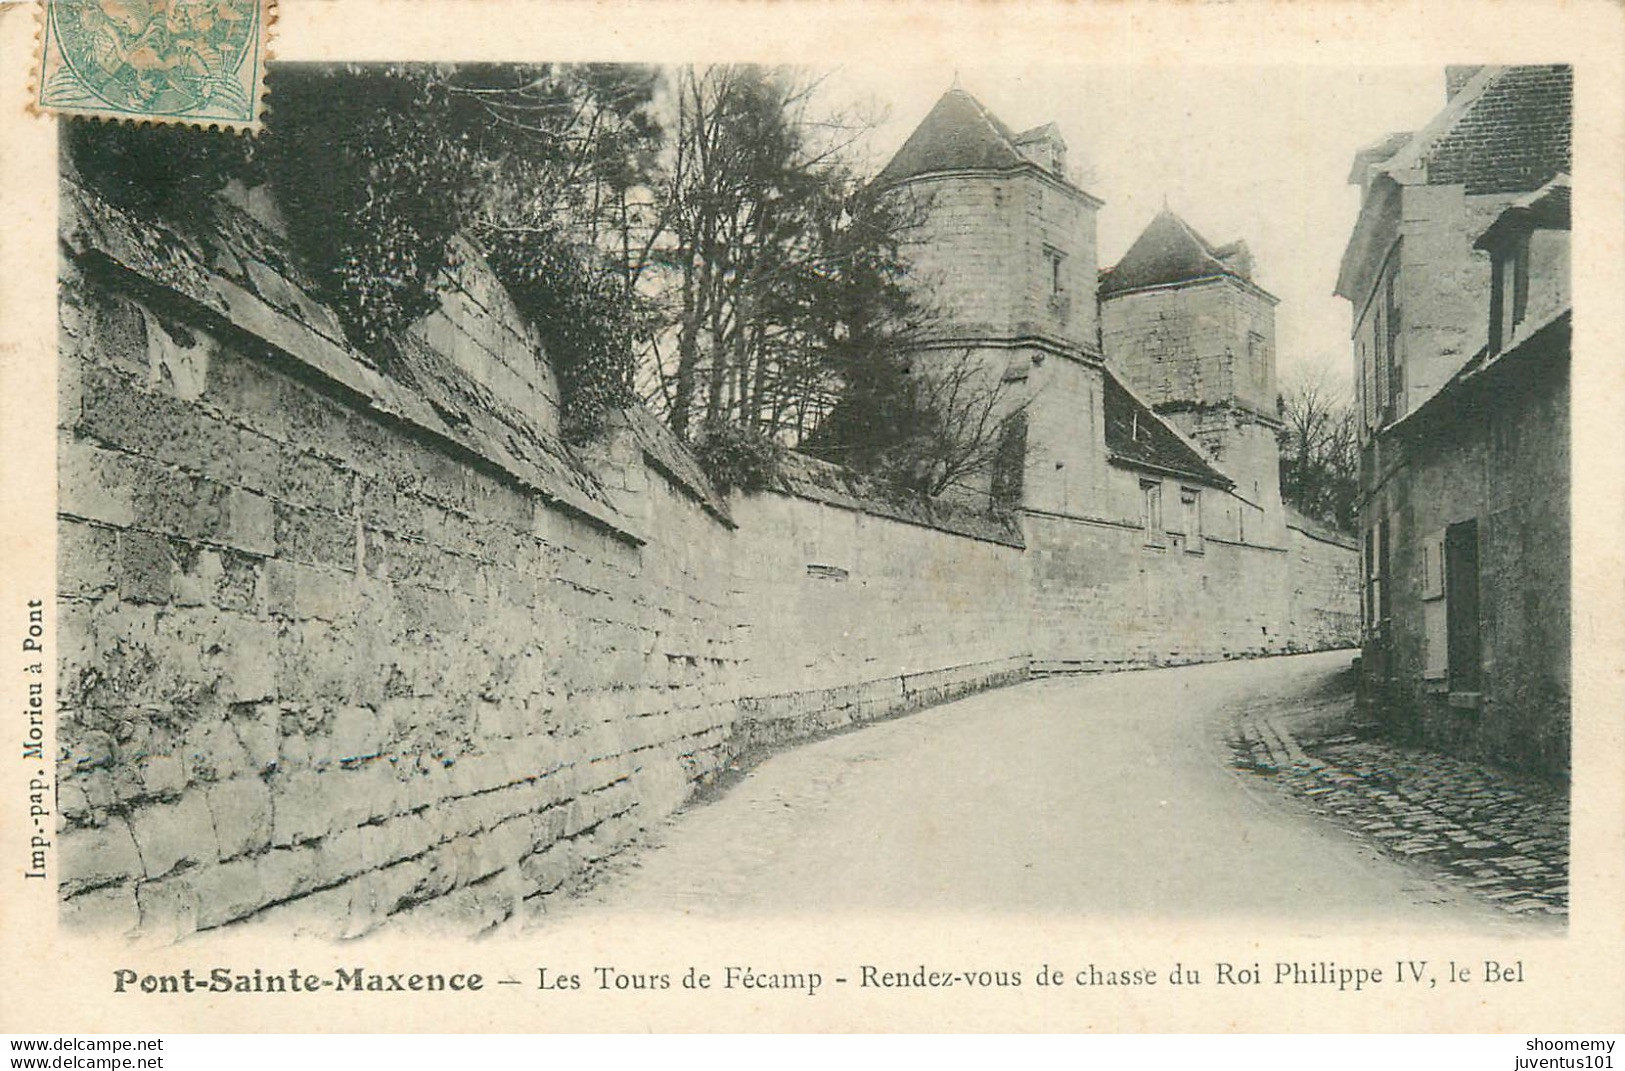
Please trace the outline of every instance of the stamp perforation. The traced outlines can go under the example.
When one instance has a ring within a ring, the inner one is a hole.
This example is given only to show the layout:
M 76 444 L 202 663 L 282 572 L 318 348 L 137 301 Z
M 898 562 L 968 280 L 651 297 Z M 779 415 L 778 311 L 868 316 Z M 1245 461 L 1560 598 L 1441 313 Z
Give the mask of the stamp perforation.
M 165 4 L 144 0 L 45 0 L 36 7 L 35 62 L 29 87 L 29 109 L 37 114 L 59 114 L 116 122 L 186 125 L 201 129 L 253 133 L 260 130 L 267 92 L 264 75 L 272 54 L 272 39 L 278 12 L 275 0 L 184 0 Z M 57 21 L 60 16 L 73 19 L 71 29 Z

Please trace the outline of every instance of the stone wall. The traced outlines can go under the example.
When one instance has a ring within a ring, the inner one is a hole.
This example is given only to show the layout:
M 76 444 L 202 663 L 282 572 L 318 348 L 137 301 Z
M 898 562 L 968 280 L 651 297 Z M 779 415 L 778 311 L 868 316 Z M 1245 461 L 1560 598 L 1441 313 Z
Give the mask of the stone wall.
M 731 506 L 741 532 L 733 565 L 735 590 L 742 610 L 738 644 L 743 702 L 739 730 L 749 744 L 767 743 L 915 708 L 978 688 L 1026 678 L 1029 659 L 1025 574 L 1019 531 L 984 519 L 956 531 L 884 514 L 876 498 L 848 485 L 839 469 L 805 458 L 793 458 L 779 493 L 734 498 Z
M 222 203 L 204 239 L 131 219 L 68 182 L 64 187 L 60 316 L 58 786 L 63 912 L 70 924 L 174 937 L 254 920 L 342 935 L 423 922 L 479 931 L 574 883 L 745 752 L 1025 678 L 1030 668 L 1091 669 L 1292 650 L 1283 551 L 1230 541 L 1228 513 L 1212 514 L 1200 554 L 1179 543 L 1148 549 L 1136 516 L 1137 475 L 1104 463 L 1097 429 L 1079 441 L 1077 507 L 1105 510 L 1098 522 L 1031 513 L 1018 523 L 890 493 L 844 470 L 792 454 L 772 489 L 723 499 L 669 431 L 639 408 L 620 415 L 591 447 L 569 447 L 558 437 L 558 387 L 535 336 L 470 246 L 442 281 L 441 304 L 379 362 L 358 351 L 281 253 L 273 222 Z M 1051 356 L 1046 373 L 1096 377 L 1099 369 Z
M 1029 515 L 1026 529 L 1033 588 L 1034 673 L 1093 671 L 1135 666 L 1176 664 L 1284 653 L 1310 647 L 1287 632 L 1288 555 L 1280 549 L 1247 545 L 1212 537 L 1204 538 L 1201 552 L 1186 551 L 1184 539 L 1170 533 L 1160 546 L 1151 544 L 1138 524 L 1066 517 Z M 1326 646 L 1343 646 L 1353 641 L 1347 637 Z
M 445 281 L 442 303 L 380 366 L 347 346 L 338 325 L 276 251 L 275 233 L 227 205 L 206 241 L 136 222 L 69 184 L 64 190 L 60 413 L 58 774 L 63 913 L 70 924 L 174 936 L 255 920 L 353 936 L 387 924 L 446 921 L 476 931 L 569 884 L 676 806 L 744 749 L 899 711 L 1027 674 L 1020 609 L 1021 542 L 1010 527 L 912 502 L 886 502 L 805 460 L 771 493 L 724 502 L 659 422 L 633 410 L 590 452 L 569 450 L 557 439 L 557 389 L 536 342 L 471 249 Z
M 59 678 L 63 887 L 68 915 L 161 932 L 189 933 L 270 911 L 316 916 L 356 933 L 403 911 L 451 912 L 476 924 L 508 914 L 520 899 L 553 889 L 683 799 L 690 783 L 723 762 L 737 695 L 716 521 L 685 502 L 656 504 L 666 539 L 652 547 L 546 502 L 536 493 L 302 381 L 301 370 L 271 366 L 234 340 L 129 294 L 68 279 L 62 361 L 77 382 L 63 426 L 60 567 L 63 658 Z M 168 348 L 184 343 L 195 353 L 193 388 L 179 393 L 164 369 Z
M 1288 610 L 1291 644 L 1300 649 L 1314 650 L 1353 646 L 1360 635 L 1360 560 L 1357 543 L 1352 538 L 1294 515 L 1288 517 L 1287 528 L 1288 572 L 1290 584 Z

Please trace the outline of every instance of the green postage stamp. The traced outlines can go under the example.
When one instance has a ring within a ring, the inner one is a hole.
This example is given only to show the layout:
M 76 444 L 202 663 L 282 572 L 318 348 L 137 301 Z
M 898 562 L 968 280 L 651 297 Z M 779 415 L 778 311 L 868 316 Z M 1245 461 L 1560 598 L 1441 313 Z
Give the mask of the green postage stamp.
M 252 129 L 258 128 L 269 25 L 275 12 L 271 0 L 45 0 L 36 99 L 40 109 L 67 114 Z

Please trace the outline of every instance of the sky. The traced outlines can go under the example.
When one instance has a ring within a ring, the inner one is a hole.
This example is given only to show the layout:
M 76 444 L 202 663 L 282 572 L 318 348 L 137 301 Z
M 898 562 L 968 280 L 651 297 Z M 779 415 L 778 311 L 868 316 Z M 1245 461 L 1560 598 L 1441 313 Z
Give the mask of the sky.
M 1420 129 L 1445 104 L 1443 68 L 1211 67 L 1009 66 L 944 70 L 899 64 L 883 69 L 841 68 L 825 83 L 831 100 L 874 103 L 889 114 L 865 147 L 877 171 L 955 80 L 1014 130 L 1056 121 L 1069 147 L 1068 169 L 1082 174 L 1084 189 L 1105 201 L 1097 216 L 1100 266 L 1113 265 L 1164 203 L 1214 245 L 1243 238 L 1255 257 L 1255 281 L 1281 299 L 1277 311 L 1278 374 L 1283 385 L 1323 368 L 1330 382 L 1346 390 L 1350 381 L 1349 304 L 1333 295 L 1339 262 L 1359 208 L 1359 188 L 1347 182 L 1355 151 L 1391 132 Z

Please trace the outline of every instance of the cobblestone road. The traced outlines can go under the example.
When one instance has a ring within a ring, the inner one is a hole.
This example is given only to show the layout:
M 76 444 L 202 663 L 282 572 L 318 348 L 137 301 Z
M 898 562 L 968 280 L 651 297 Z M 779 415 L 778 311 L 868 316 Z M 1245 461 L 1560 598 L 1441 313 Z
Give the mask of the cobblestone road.
M 1344 672 L 1291 702 L 1261 704 L 1238 711 L 1230 738 L 1238 768 L 1257 774 L 1385 853 L 1419 863 L 1459 887 L 1511 914 L 1566 920 L 1568 904 L 1569 812 L 1567 793 L 1544 784 L 1424 750 L 1396 746 L 1376 737 L 1374 727 L 1356 719 L 1352 675 Z
M 550 925 L 562 916 L 607 912 L 732 917 L 842 910 L 1067 913 L 1092 917 L 1267 918 L 1322 933 L 1327 925 L 1438 926 L 1522 930 L 1533 923 L 1492 907 L 1482 891 L 1382 845 L 1391 838 L 1357 837 L 1311 810 L 1308 781 L 1300 794 L 1290 762 L 1267 777 L 1236 769 L 1237 726 L 1272 727 L 1305 702 L 1322 702 L 1351 658 L 1341 653 L 1037 681 L 984 694 L 773 754 L 713 801 L 691 807 L 612 862 L 597 882 L 571 901 L 550 900 L 528 925 Z M 1291 733 L 1270 743 L 1290 759 Z M 1335 786 L 1338 776 L 1324 763 L 1318 772 Z M 1395 828 L 1413 819 L 1402 807 Z M 1533 845 L 1525 857 L 1547 858 Z

